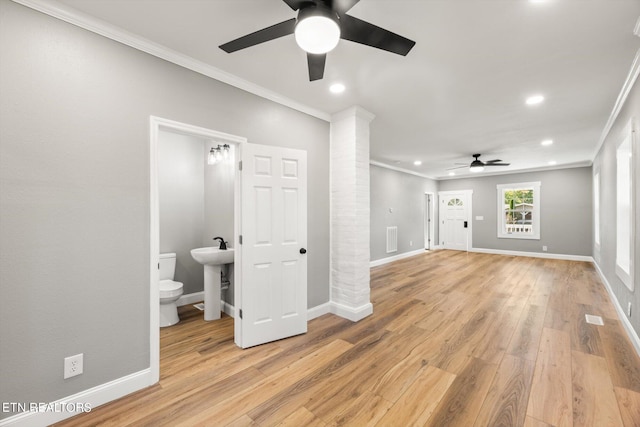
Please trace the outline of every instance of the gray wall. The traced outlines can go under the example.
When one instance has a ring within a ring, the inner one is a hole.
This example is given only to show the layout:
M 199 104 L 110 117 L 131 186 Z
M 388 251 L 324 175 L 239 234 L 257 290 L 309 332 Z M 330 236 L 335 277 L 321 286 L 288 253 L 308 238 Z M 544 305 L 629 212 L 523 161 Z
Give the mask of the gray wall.
M 636 333 L 640 335 L 640 293 L 639 289 L 640 253 L 640 156 L 635 155 L 635 230 L 635 255 L 634 259 L 635 273 L 635 291 L 631 292 L 617 276 L 615 272 L 616 243 L 616 145 L 621 141 L 623 129 L 632 117 L 635 121 L 636 131 L 635 141 L 636 153 L 639 153 L 638 126 L 640 122 L 640 87 L 636 81 L 625 103 L 594 161 L 594 171 L 600 170 L 601 187 L 600 212 L 600 235 L 601 239 L 600 252 L 596 251 L 594 243 L 594 258 L 607 280 L 625 313 L 629 302 L 633 305 L 632 315 L 630 321 Z
M 437 198 L 437 181 L 381 167 L 370 165 L 370 210 L 371 214 L 370 255 L 372 261 L 394 256 L 424 248 L 424 226 L 425 192 L 433 192 Z M 386 230 L 387 226 L 398 226 L 398 252 L 386 253 Z M 433 246 L 437 244 L 437 226 L 436 235 L 432 239 Z M 435 209 L 435 221 L 437 225 L 437 209 Z M 391 207 L 393 212 L 388 212 Z M 412 240 L 413 245 L 409 246 Z
M 591 167 L 575 168 L 491 176 L 439 181 L 439 191 L 464 190 L 473 190 L 472 204 L 473 214 L 473 248 L 479 248 L 531 252 L 542 252 L 542 246 L 547 246 L 548 253 L 574 255 L 591 256 L 592 224 L 592 190 Z M 501 239 L 497 238 L 497 184 L 541 181 L 541 226 L 540 240 Z M 483 216 L 484 220 L 476 221 L 475 216 Z
M 308 225 L 309 235 L 308 302 L 309 308 L 329 301 L 329 124 L 317 119 L 208 78 L 6 0 L 0 2 L 0 284 L 0 402 L 50 402 L 149 367 L 149 115 L 153 115 L 245 137 L 251 142 L 307 150 L 309 159 L 308 182 Z M 63 357 L 84 352 L 84 375 L 62 380 Z

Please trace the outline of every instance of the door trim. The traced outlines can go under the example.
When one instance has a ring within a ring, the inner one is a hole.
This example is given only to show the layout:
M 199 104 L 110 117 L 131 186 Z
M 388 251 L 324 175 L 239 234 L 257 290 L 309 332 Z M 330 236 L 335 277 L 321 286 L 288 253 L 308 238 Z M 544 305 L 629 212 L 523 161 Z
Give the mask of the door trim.
M 424 202 L 425 206 L 424 213 L 424 231 L 425 229 L 424 238 L 424 246 L 425 250 L 434 250 L 434 242 L 437 243 L 435 240 L 435 212 L 436 198 L 434 192 L 425 192 Z M 431 201 L 431 205 L 429 206 L 428 200 L 430 195 Z M 430 218 L 430 222 L 428 221 Z
M 149 123 L 150 127 L 150 149 L 149 153 L 150 179 L 150 240 L 149 265 L 150 281 L 149 285 L 150 293 L 150 320 L 149 324 L 150 328 L 149 342 L 150 346 L 150 367 L 152 384 L 158 383 L 160 374 L 160 338 L 159 315 L 159 290 L 157 285 L 159 276 L 158 270 L 159 254 L 159 215 L 158 184 L 158 140 L 160 131 L 166 131 L 206 139 L 212 139 L 224 143 L 235 144 L 241 154 L 242 144 L 248 142 L 246 138 L 192 125 L 150 115 Z M 241 177 L 236 167 L 236 179 L 234 191 L 234 247 L 238 246 L 238 241 L 240 217 L 240 208 L 239 188 L 241 184 Z M 241 288 L 241 276 L 235 275 L 235 288 Z M 233 262 L 240 264 L 242 259 L 237 259 Z
M 443 196 L 458 194 L 464 194 L 466 207 L 468 205 L 467 218 L 468 223 L 467 240 L 467 252 L 473 248 L 473 220 L 472 200 L 473 190 L 467 190 L 445 191 L 438 191 L 438 202 L 439 210 L 438 208 L 439 236 L 439 245 L 444 249 L 443 245 L 440 242 L 444 234 L 441 211 L 441 200 Z

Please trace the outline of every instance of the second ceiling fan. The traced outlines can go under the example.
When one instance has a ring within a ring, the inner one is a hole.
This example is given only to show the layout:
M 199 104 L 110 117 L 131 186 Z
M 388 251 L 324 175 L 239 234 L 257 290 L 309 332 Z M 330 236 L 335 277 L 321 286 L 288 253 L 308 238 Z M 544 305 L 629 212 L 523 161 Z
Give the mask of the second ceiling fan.
M 448 170 L 452 170 L 465 168 L 469 167 L 470 172 L 480 172 L 484 170 L 484 167 L 493 166 L 509 166 L 511 163 L 502 163 L 501 164 L 502 160 L 498 159 L 491 160 L 484 162 L 478 159 L 482 154 L 473 154 L 474 160 L 470 164 L 464 163 L 455 163 L 463 166 L 459 166 L 446 169 Z
M 327 53 L 335 47 L 340 39 L 347 40 L 401 55 L 406 56 L 416 43 L 399 35 L 370 23 L 346 14 L 360 0 L 282 0 L 292 9 L 298 12 L 297 18 L 293 18 L 244 36 L 219 46 L 225 52 L 230 53 L 268 41 L 295 33 L 296 41 L 301 48 L 307 52 L 307 58 L 310 81 L 318 80 L 323 78 Z

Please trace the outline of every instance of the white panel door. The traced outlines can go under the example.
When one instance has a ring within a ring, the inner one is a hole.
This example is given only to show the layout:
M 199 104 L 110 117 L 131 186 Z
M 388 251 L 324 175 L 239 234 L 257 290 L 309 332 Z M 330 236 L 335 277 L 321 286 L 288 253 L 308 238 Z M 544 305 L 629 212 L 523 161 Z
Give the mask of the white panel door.
M 470 219 L 471 215 L 471 195 L 470 191 L 463 191 L 459 192 L 439 192 L 440 208 L 440 238 L 441 246 L 446 249 L 461 250 L 468 250 L 471 246 L 471 223 Z
M 241 287 L 240 298 L 241 320 L 237 309 L 236 322 L 240 322 L 240 337 L 235 340 L 241 347 L 245 348 L 307 332 L 307 262 L 306 258 L 307 232 L 307 168 L 305 151 L 246 143 L 242 147 L 241 237 Z

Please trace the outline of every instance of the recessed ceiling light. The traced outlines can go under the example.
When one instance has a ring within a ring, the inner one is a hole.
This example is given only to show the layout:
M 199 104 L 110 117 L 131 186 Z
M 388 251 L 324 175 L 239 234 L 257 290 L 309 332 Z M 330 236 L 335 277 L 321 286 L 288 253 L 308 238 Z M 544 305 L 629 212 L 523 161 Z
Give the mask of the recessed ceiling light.
M 549 139 L 545 140 L 544 139 L 541 143 L 541 145 L 545 146 L 549 146 L 553 144 L 553 140 Z
M 412 163 L 416 166 L 420 166 L 422 163 L 421 161 L 417 160 Z
M 340 83 L 333 83 L 329 88 L 330 92 L 334 93 L 335 94 L 339 94 L 344 92 L 346 88 L 344 84 Z
M 449 172 L 449 174 L 447 175 L 451 176 L 455 176 L 455 172 Z
M 555 165 L 558 163 L 554 160 L 550 161 L 547 163 L 550 165 Z
M 542 103 L 544 100 L 544 96 L 540 95 L 535 95 L 528 97 L 526 100 L 526 104 L 529 105 L 536 105 Z

